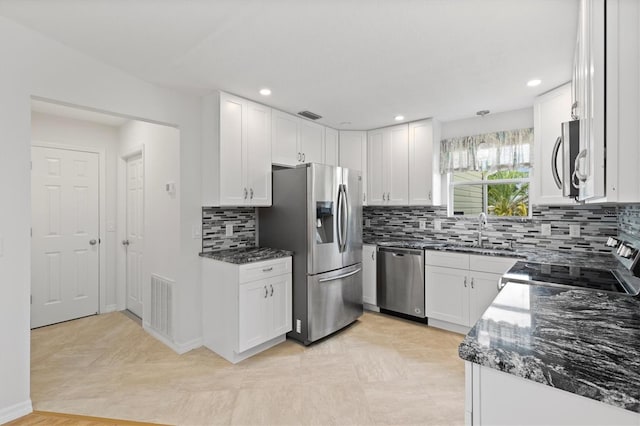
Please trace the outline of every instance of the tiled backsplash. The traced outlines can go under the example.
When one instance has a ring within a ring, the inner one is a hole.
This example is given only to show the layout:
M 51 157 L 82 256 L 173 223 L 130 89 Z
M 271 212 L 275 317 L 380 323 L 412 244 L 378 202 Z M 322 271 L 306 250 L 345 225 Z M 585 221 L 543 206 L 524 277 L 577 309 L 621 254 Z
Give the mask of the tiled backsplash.
M 635 246 L 640 248 L 640 204 L 621 206 L 584 205 L 563 207 L 551 206 L 533 206 L 532 219 L 524 220 L 513 219 L 501 220 L 489 218 L 488 224 L 483 234 L 491 245 L 502 245 L 511 242 L 520 246 L 548 248 L 552 249 L 609 252 L 604 243 L 609 236 L 620 235 Z M 474 218 L 449 218 L 445 207 L 364 207 L 363 219 L 365 224 L 363 231 L 364 239 L 391 238 L 418 239 L 434 239 L 443 241 L 472 244 L 476 242 L 478 223 Z M 256 214 L 254 208 L 232 208 L 202 207 L 203 253 L 222 249 L 254 246 L 256 239 Z M 569 224 L 580 224 L 580 238 L 569 237 Z M 542 223 L 551 225 L 551 236 L 541 236 Z M 226 224 L 234 225 L 234 236 L 226 237 Z M 434 220 L 441 221 L 441 231 L 434 231 Z M 419 229 L 420 220 L 426 221 L 426 230 Z
M 255 208 L 234 208 L 202 207 L 202 252 L 209 252 L 224 249 L 255 246 L 256 236 L 256 217 Z M 233 236 L 226 236 L 226 225 L 233 225 Z
M 594 251 L 610 252 L 604 245 L 608 237 L 618 235 L 618 221 L 616 206 L 582 205 L 561 207 L 553 206 L 534 206 L 531 219 L 526 220 L 512 219 L 490 219 L 482 235 L 487 238 L 486 243 L 493 245 L 503 245 L 512 242 L 517 246 L 536 247 L 563 250 Z M 446 207 L 365 207 L 363 215 L 365 225 L 363 229 L 364 239 L 395 238 L 432 239 L 450 242 L 470 244 L 477 243 L 478 220 L 474 218 L 448 217 Z M 580 238 L 569 237 L 569 225 L 580 224 Z M 541 236 L 541 224 L 551 224 L 551 236 Z M 435 231 L 434 226 L 436 220 L 440 220 L 441 230 Z M 426 221 L 426 229 L 419 229 L 420 220 Z M 640 229 L 636 210 L 636 226 Z

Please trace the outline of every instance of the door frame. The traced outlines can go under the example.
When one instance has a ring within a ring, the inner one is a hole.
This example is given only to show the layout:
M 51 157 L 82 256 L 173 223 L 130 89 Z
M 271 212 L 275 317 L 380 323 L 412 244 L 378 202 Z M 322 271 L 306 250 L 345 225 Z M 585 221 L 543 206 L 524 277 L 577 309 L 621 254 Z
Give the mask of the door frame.
M 127 286 L 126 251 L 120 242 L 126 239 L 126 227 L 127 223 L 126 219 L 127 198 L 126 194 L 127 176 L 127 161 L 132 157 L 139 155 L 142 157 L 144 184 L 145 190 L 143 196 L 143 216 L 146 227 L 146 159 L 144 145 L 139 144 L 119 153 L 117 161 L 117 221 L 118 227 L 116 257 L 117 281 L 117 310 L 121 311 L 127 309 L 126 305 L 127 299 Z M 148 302 L 146 296 L 146 291 L 141 292 L 143 316 L 145 315 Z M 144 270 L 144 260 L 143 262 L 143 272 Z
M 99 256 L 98 297 L 99 301 L 98 306 L 98 314 L 110 312 L 116 310 L 116 305 L 106 305 L 106 271 L 107 267 L 106 258 L 106 247 L 107 243 L 106 232 L 106 154 L 105 149 L 99 148 L 76 145 L 70 145 L 39 140 L 31 140 L 31 147 L 37 147 L 58 149 L 92 153 L 98 154 L 99 159 L 98 184 L 98 195 L 99 205 L 98 214 L 99 234 L 98 236 L 100 243 L 98 247 Z

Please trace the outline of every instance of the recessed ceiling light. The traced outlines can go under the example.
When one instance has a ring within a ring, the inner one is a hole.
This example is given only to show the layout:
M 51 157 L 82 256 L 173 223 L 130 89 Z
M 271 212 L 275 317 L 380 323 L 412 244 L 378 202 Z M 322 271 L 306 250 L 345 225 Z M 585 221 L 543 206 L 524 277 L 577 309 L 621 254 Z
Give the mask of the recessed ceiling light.
M 533 87 L 537 86 L 541 84 L 541 80 L 539 79 L 533 79 L 527 82 L 527 84 L 528 87 Z
M 397 121 L 400 121 L 404 120 L 405 117 L 401 115 L 396 115 L 394 119 Z
M 264 88 L 260 90 L 259 93 L 264 96 L 269 96 L 271 94 L 271 90 L 267 88 Z

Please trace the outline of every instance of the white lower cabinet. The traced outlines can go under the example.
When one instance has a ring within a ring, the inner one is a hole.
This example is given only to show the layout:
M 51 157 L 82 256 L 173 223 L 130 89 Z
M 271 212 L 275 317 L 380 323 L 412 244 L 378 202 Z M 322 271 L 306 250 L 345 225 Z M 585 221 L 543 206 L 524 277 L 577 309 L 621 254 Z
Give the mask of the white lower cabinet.
M 498 425 L 573 425 L 577 426 L 616 425 L 640 425 L 640 417 L 638 413 L 608 404 L 507 373 L 466 361 L 465 366 L 465 426 Z
M 363 249 L 363 303 L 370 305 L 377 306 L 377 282 L 376 278 L 377 274 L 377 270 L 376 245 L 372 245 L 364 244 Z
M 203 335 L 204 345 L 232 363 L 236 363 L 285 340 L 287 332 L 292 331 L 292 292 L 291 257 L 240 265 L 202 258 L 203 316 Z
M 501 276 L 512 267 L 517 260 L 509 258 L 463 254 L 459 253 L 426 251 L 425 262 L 425 300 L 426 314 L 429 320 L 429 325 L 465 333 L 474 325 L 494 299 L 498 292 L 497 284 Z

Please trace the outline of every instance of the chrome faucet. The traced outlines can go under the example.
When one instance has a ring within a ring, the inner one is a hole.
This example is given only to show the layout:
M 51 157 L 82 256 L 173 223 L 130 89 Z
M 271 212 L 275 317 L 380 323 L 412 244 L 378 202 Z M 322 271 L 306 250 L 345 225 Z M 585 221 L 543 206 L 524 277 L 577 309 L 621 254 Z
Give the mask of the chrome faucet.
M 478 236 L 477 245 L 481 247 L 482 247 L 483 243 L 483 231 L 487 224 L 487 216 L 485 212 L 481 212 L 478 217 Z

